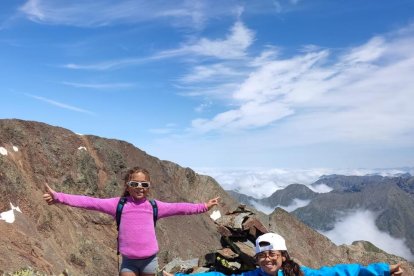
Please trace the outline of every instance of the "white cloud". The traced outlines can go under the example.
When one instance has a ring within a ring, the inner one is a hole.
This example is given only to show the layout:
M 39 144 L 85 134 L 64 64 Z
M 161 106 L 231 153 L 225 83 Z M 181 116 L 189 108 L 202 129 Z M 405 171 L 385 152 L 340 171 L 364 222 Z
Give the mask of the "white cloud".
M 249 202 L 251 206 L 252 206 L 256 209 L 264 213 L 269 215 L 270 214 L 274 211 L 275 208 L 274 208 L 260 204 L 259 202 L 252 200 Z
M 327 169 L 301 170 L 277 169 L 244 168 L 236 169 L 204 168 L 197 168 L 196 171 L 201 174 L 205 174 L 211 176 L 226 190 L 234 190 L 240 193 L 251 196 L 255 198 L 262 198 L 270 196 L 276 191 L 282 189 L 291 184 L 298 183 L 308 185 L 314 182 L 322 175 L 326 174 L 331 170 Z
M 203 26 L 205 20 L 204 5 L 190 1 L 170 1 L 166 2 L 162 1 L 143 1 L 137 0 L 117 1 L 103 0 L 98 2 L 89 0 L 81 1 L 71 1 L 59 0 L 55 1 L 49 0 L 28 0 L 20 9 L 21 12 L 34 22 L 56 25 L 66 25 L 82 27 L 96 27 L 119 24 L 126 24 L 149 21 L 166 18 L 170 20 L 173 25 L 190 27 L 194 28 Z
M 164 134 L 169 134 L 173 133 L 176 129 L 177 128 L 176 124 L 172 123 L 168 123 L 170 124 L 165 125 L 165 127 L 161 128 L 155 128 L 149 129 L 149 132 L 152 133 L 162 135 L 160 134 L 166 135 Z
M 307 206 L 311 201 L 312 200 L 304 200 L 296 198 L 295 198 L 290 205 L 286 206 L 279 205 L 278 207 L 280 207 L 284 209 L 288 212 L 292 212 L 297 209 L 303 207 Z
M 226 80 L 230 77 L 239 76 L 244 76 L 244 73 L 227 66 L 224 64 L 215 64 L 211 65 L 201 65 L 195 66 L 191 72 L 182 77 L 179 81 L 183 83 L 190 83 L 204 81 L 210 81 L 214 82 Z
M 204 112 L 204 111 L 209 109 L 212 105 L 212 102 L 211 101 L 207 101 L 202 103 L 194 109 L 195 111 L 199 113 Z
M 68 82 L 64 81 L 66 82 L 61 82 L 65 85 L 66 85 L 78 88 L 82 88 L 99 89 L 116 89 L 129 88 L 134 86 L 134 84 L 130 83 L 84 83 Z
M 70 105 L 53 100 L 47 98 L 29 94 L 25 94 L 26 96 L 42 101 L 57 107 L 69 110 L 87 114 L 92 115 L 96 115 L 95 113 L 87 110 L 83 109 Z
M 200 119 L 196 119 L 192 121 L 192 125 L 195 130 L 199 132 L 207 132 L 219 129 L 226 131 L 236 130 L 242 128 L 253 128 L 265 126 L 274 121 L 287 116 L 294 112 L 286 106 L 275 101 L 273 102 L 259 103 L 251 101 L 239 109 L 231 110 L 216 115 L 212 120 Z
M 333 190 L 334 189 L 330 187 L 323 183 L 315 185 L 309 185 L 309 188 L 313 191 L 319 193 L 327 193 Z
M 214 40 L 206 38 L 202 38 L 193 43 L 186 44 L 177 49 L 163 51 L 157 55 L 160 57 L 167 57 L 187 55 L 190 54 L 203 56 L 214 57 L 220 59 L 238 59 L 243 58 L 247 55 L 246 51 L 253 42 L 254 38 L 254 32 L 246 27 L 241 21 L 237 21 L 232 27 L 229 34 L 223 39 L 218 39 Z
M 71 63 L 62 65 L 63 68 L 71 69 L 76 70 L 95 70 L 100 71 L 109 70 L 113 70 L 121 68 L 128 66 L 133 66 L 141 64 L 158 59 L 157 57 L 153 58 L 152 57 L 142 58 L 136 58 L 132 57 L 130 58 L 124 58 L 107 61 L 99 62 L 88 64 L 79 64 Z
M 227 106 L 209 118 L 197 118 L 192 121 L 192 128 L 195 133 L 220 132 L 261 128 L 261 136 L 269 137 L 269 143 L 277 137 L 283 137 L 277 141 L 280 147 L 332 142 L 396 146 L 412 146 L 414 130 L 414 109 L 410 108 L 413 97 L 412 88 L 414 84 L 414 49 L 409 47 L 414 44 L 414 25 L 404 30 L 373 38 L 366 43 L 339 53 L 309 46 L 306 52 L 289 58 L 282 58 L 278 50 L 266 49 L 257 57 L 249 57 L 244 66 L 239 63 L 232 65 L 248 77 L 239 76 L 231 82 L 224 83 L 233 89 L 222 89 L 222 93 L 215 93 L 227 101 Z M 215 74 L 203 72 L 205 75 L 194 73 L 193 84 L 197 80 L 203 83 L 203 78 Z M 253 134 L 250 138 L 252 143 L 262 143 Z M 209 68 L 220 68 L 220 63 L 217 63 Z M 203 88 L 199 88 L 199 95 L 203 97 Z M 223 83 L 217 83 L 215 88 L 220 88 Z M 225 68 L 231 68 L 231 64 L 227 63 Z
M 155 0 L 151 1 L 139 0 L 126 0 L 122 1 L 102 0 L 98 2 L 90 0 L 79 1 L 59 0 L 27 0 L 27 2 L 20 7 L 19 11 L 29 19 L 42 24 L 63 25 L 82 27 L 98 27 L 110 25 L 127 24 L 145 22 L 154 22 L 168 24 L 174 27 L 197 30 L 203 29 L 211 20 L 215 20 L 220 17 L 240 17 L 241 13 L 258 14 L 273 14 L 291 10 L 290 7 L 297 7 L 298 0 L 291 0 L 283 4 L 278 1 L 243 1 L 243 3 L 235 0 L 221 1 L 205 0 L 201 1 L 183 0 L 175 0 L 165 1 Z
M 335 224 L 334 229 L 326 232 L 320 232 L 329 238 L 338 245 L 343 244 L 350 244 L 354 241 L 363 240 L 371 242 L 376 246 L 389 253 L 404 257 L 408 260 L 412 261 L 414 260 L 414 256 L 409 249 L 403 240 L 390 236 L 388 233 L 382 232 L 376 227 L 375 222 L 376 216 L 373 212 L 366 210 L 358 210 L 343 217 Z
M 365 44 L 355 48 L 351 49 L 349 53 L 343 57 L 343 61 L 353 64 L 359 63 L 363 63 L 375 61 L 383 56 L 386 49 L 386 40 L 382 37 L 374 37 L 369 41 Z
M 226 60 L 242 59 L 246 56 L 248 47 L 253 43 L 254 37 L 254 33 L 238 20 L 232 27 L 229 34 L 223 39 L 212 40 L 207 38 L 201 38 L 194 42 L 189 42 L 185 43 L 178 48 L 159 52 L 151 56 L 143 57 L 135 57 L 123 58 L 87 64 L 82 64 L 70 63 L 62 65 L 63 68 L 78 70 L 113 70 L 123 68 L 129 66 L 134 66 L 164 59 L 173 58 L 191 55 L 192 56 L 204 56 Z M 192 73 L 186 75 L 181 78 L 182 83 L 189 83 L 204 80 L 208 78 L 220 76 L 221 81 L 227 80 L 229 76 L 242 76 L 243 74 L 240 70 L 220 64 L 208 66 L 202 65 L 196 66 Z

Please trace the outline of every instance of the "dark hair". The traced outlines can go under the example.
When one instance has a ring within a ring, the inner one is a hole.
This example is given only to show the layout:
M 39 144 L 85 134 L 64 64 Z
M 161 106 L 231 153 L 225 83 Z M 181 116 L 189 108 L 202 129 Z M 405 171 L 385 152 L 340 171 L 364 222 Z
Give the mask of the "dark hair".
M 134 167 L 127 172 L 124 177 L 124 182 L 125 184 L 130 181 L 133 174 L 138 173 L 143 173 L 147 178 L 149 182 L 150 180 L 150 175 L 148 171 L 148 170 L 145 169 L 137 166 L 138 167 Z M 122 196 L 125 197 L 129 195 L 129 191 L 128 193 L 127 188 L 126 186 Z
M 286 276 L 304 276 L 304 274 L 300 267 L 301 266 L 292 259 L 290 257 L 287 251 L 281 251 L 282 257 L 286 258 L 284 259 L 286 260 L 282 262 L 282 266 L 283 274 Z

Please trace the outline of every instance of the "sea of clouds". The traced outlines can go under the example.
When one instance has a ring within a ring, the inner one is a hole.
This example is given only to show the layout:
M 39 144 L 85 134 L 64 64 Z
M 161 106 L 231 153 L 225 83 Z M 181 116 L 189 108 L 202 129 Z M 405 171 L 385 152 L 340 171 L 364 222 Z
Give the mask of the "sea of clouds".
M 321 193 L 328 192 L 332 189 L 325 185 L 310 185 L 318 180 L 321 176 L 334 174 L 345 175 L 350 175 L 361 176 L 371 174 L 376 174 L 384 176 L 392 176 L 398 174 L 409 173 L 414 176 L 414 168 L 371 169 L 334 169 L 324 168 L 306 169 L 256 168 L 233 168 L 229 169 L 209 168 L 200 168 L 195 169 L 197 173 L 211 176 L 226 190 L 232 190 L 258 199 L 268 197 L 278 190 L 282 189 L 291 184 L 302 184 L 307 185 L 313 190 Z
M 357 210 L 347 214 L 339 219 L 332 230 L 325 232 L 319 231 L 333 241 L 336 245 L 346 244 L 350 244 L 354 241 L 362 240 L 369 241 L 379 248 L 389 253 L 401 256 L 410 261 L 414 261 L 414 256 L 410 251 L 406 244 L 404 239 L 395 238 L 386 233 L 379 230 L 375 224 L 376 214 L 368 210 Z
M 197 173 L 211 176 L 226 190 L 232 190 L 258 199 L 268 197 L 278 190 L 282 189 L 291 184 L 304 184 L 316 192 L 323 193 L 331 191 L 331 188 L 324 184 L 310 185 L 318 180 L 321 176 L 334 174 L 345 175 L 353 175 L 360 176 L 374 174 L 385 176 L 392 176 L 405 173 L 409 173 L 414 176 L 414 168 L 372 169 L 329 169 L 325 168 L 309 169 L 285 169 L 275 168 L 271 169 L 255 168 L 218 169 L 216 168 L 201 168 L 196 169 Z M 381 231 L 376 227 L 375 222 L 377 214 L 367 210 L 355 210 L 345 214 L 339 218 L 333 229 L 327 232 L 319 231 L 338 245 L 343 244 L 350 244 L 354 241 L 361 240 L 369 241 L 384 251 L 403 257 L 410 261 L 414 261 L 414 256 L 406 245 L 404 240 L 395 238 L 386 233 Z M 290 212 L 298 208 L 306 206 L 311 201 L 296 199 L 288 206 L 265 206 L 255 201 L 250 202 L 255 208 L 269 215 L 277 207 L 281 207 Z

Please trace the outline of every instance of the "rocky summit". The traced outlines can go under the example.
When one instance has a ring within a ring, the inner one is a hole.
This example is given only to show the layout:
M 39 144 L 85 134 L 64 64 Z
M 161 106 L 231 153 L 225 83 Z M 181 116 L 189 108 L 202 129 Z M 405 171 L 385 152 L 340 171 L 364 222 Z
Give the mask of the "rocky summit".
M 36 122 L 6 119 L 0 121 L 0 213 L 0 249 L 2 253 L 0 260 L 0 274 L 7 275 L 27 270 L 34 271 L 41 275 L 117 275 L 118 257 L 116 253 L 116 226 L 114 220 L 107 215 L 60 205 L 47 205 L 42 198 L 45 182 L 57 191 L 100 197 L 120 196 L 124 188 L 123 177 L 128 168 L 139 166 L 149 169 L 153 184 L 151 197 L 169 202 L 204 202 L 216 196 L 221 196 L 221 203 L 217 209 L 223 214 L 231 213 L 240 204 L 227 194 L 213 178 L 195 173 L 191 168 L 184 168 L 172 162 L 159 160 L 127 142 L 88 135 L 80 135 L 65 129 Z M 401 260 L 407 275 L 414 275 L 412 265 L 400 258 L 381 251 L 363 242 L 350 246 L 337 246 L 290 214 L 277 208 L 271 215 L 267 216 L 255 210 L 255 225 L 262 225 L 270 231 L 276 231 L 285 237 L 292 255 L 305 265 L 316 267 L 336 263 L 356 262 L 365 263 L 383 261 L 394 263 Z M 175 259 L 188 260 L 198 259 L 203 260 L 213 252 L 226 250 L 221 243 L 224 229 L 209 217 L 212 211 L 208 214 L 161 219 L 157 223 L 157 234 L 160 246 L 159 265 L 163 267 Z

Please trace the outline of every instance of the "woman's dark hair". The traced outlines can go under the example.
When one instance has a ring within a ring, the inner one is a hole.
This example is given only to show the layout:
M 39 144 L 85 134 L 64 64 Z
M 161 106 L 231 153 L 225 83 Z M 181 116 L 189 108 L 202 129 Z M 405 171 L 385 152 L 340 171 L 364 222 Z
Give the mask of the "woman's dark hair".
M 124 178 L 124 183 L 126 184 L 130 181 L 133 174 L 138 173 L 143 173 L 150 182 L 150 176 L 149 172 L 145 169 L 137 166 L 129 170 L 128 171 L 125 175 Z M 127 188 L 126 186 L 125 189 L 123 193 L 122 197 L 125 197 L 129 195 L 129 191 L 128 193 Z
M 300 265 L 290 258 L 290 257 L 287 251 L 281 251 L 282 257 L 286 258 L 284 259 L 286 260 L 282 262 L 282 266 L 283 274 L 286 276 L 304 276 L 304 274 L 300 267 Z

